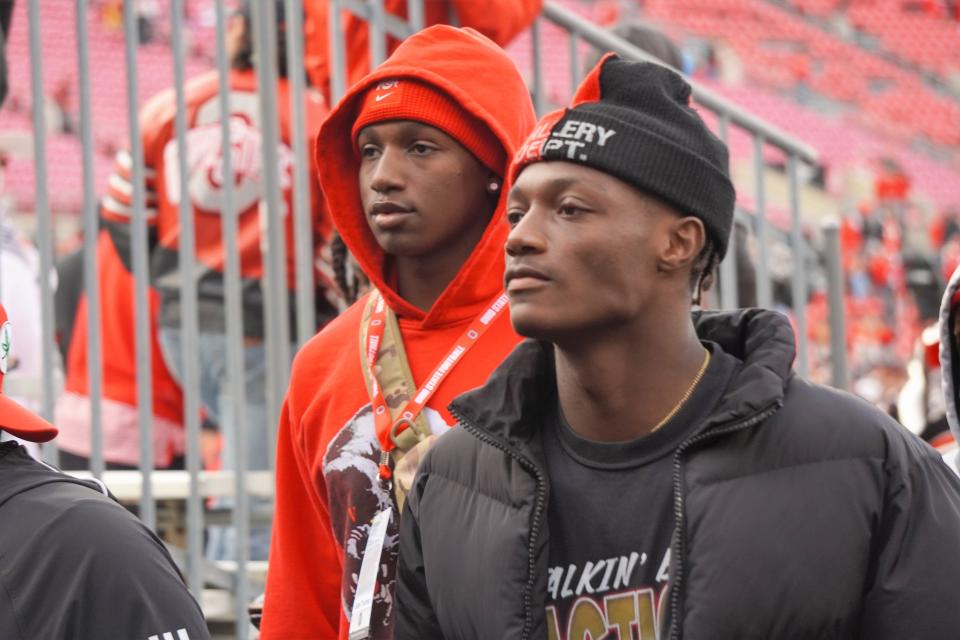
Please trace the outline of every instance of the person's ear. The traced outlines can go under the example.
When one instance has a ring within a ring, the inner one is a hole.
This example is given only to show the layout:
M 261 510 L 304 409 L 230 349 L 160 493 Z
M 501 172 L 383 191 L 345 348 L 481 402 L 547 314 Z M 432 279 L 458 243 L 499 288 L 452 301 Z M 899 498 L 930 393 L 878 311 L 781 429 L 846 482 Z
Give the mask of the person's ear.
M 680 270 L 686 271 L 690 269 L 702 251 L 706 241 L 706 232 L 702 221 L 698 218 L 691 216 L 679 218 L 674 218 L 666 224 L 664 241 L 658 260 L 658 271 L 662 273 L 671 273 Z

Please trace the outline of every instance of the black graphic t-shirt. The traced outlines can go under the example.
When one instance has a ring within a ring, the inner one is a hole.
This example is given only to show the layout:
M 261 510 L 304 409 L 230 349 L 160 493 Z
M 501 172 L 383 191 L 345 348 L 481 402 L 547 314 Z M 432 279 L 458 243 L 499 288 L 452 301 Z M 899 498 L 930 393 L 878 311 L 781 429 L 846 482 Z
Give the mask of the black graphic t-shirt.
M 739 361 L 711 343 L 704 343 L 712 355 L 707 370 L 691 397 L 671 420 L 657 431 L 637 440 L 620 443 L 602 443 L 584 439 L 571 430 L 557 404 L 553 419 L 547 421 L 543 439 L 551 488 L 548 515 L 550 542 L 547 605 L 548 640 L 582 640 L 586 638 L 659 639 L 668 620 L 667 601 L 671 538 L 674 528 L 672 478 L 673 452 L 685 440 L 698 431 L 720 399 Z

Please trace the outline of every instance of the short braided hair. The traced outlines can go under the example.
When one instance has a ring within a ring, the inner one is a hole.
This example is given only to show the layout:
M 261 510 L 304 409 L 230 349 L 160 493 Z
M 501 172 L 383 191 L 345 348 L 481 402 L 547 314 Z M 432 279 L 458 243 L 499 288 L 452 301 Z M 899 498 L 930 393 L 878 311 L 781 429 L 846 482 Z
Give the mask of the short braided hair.
M 339 232 L 335 231 L 329 245 L 331 264 L 334 274 L 334 281 L 343 296 L 344 301 L 349 305 L 354 303 L 369 287 L 369 283 L 367 279 L 353 257 Z
M 712 238 L 707 234 L 703 247 L 692 265 L 690 286 L 692 291 L 694 304 L 700 305 L 702 293 L 710 289 L 714 281 L 716 269 L 720 262 L 720 255 Z

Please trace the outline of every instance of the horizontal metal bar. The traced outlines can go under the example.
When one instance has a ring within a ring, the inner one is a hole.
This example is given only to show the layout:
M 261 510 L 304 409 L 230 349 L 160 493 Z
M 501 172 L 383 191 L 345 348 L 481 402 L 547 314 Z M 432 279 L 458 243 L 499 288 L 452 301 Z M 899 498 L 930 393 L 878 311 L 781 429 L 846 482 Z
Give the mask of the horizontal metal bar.
M 819 154 L 813 147 L 789 135 L 780 129 L 687 77 L 692 88 L 694 98 L 705 107 L 719 114 L 727 115 L 732 123 L 759 134 L 770 144 L 795 155 L 806 162 L 815 163 L 819 161 Z M 593 46 L 605 50 L 612 51 L 624 57 L 662 64 L 659 60 L 625 40 L 552 1 L 545 2 L 542 16 L 565 29 L 578 34 Z
M 154 470 L 149 476 L 150 487 L 155 498 L 159 500 L 189 500 L 192 494 L 190 472 L 183 470 Z M 109 471 L 103 473 L 102 480 L 119 501 L 136 505 L 144 488 L 143 475 L 137 470 Z M 197 477 L 197 495 L 203 498 L 218 498 L 234 496 L 236 491 L 236 474 L 232 471 L 200 471 Z M 274 492 L 274 484 L 272 471 L 247 471 L 244 475 L 243 487 L 247 496 L 271 498 Z M 93 479 L 93 474 L 88 471 L 73 471 L 68 474 L 81 479 Z
M 228 560 L 211 562 L 203 559 L 202 568 L 202 575 L 205 583 L 217 588 L 217 591 L 226 594 L 231 590 L 236 579 L 237 562 Z M 246 568 L 248 579 L 262 587 L 265 582 L 267 567 L 267 561 L 252 561 L 247 563 Z M 181 570 L 186 566 L 187 556 L 182 549 L 167 542 L 163 543 Z M 209 620 L 210 616 L 206 606 L 204 606 L 204 614 Z M 202 590 L 204 595 L 213 590 Z M 221 609 L 226 612 L 226 608 Z

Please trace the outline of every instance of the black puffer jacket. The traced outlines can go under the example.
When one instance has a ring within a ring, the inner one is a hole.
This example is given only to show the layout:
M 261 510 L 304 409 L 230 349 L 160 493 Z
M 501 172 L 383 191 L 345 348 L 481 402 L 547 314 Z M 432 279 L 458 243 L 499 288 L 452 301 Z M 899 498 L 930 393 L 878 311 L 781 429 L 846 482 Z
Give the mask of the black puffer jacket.
M 671 556 L 669 601 L 675 623 L 659 637 L 677 639 L 898 638 L 941 640 L 960 637 L 960 609 L 956 586 L 960 571 L 960 483 L 933 450 L 884 415 L 845 393 L 814 385 L 792 374 L 793 332 L 784 317 L 771 311 L 751 310 L 732 313 L 705 313 L 696 317 L 697 333 L 743 361 L 710 420 L 674 454 L 675 533 Z M 463 426 L 443 437 L 424 460 L 402 516 L 397 640 L 433 638 L 493 640 L 546 639 L 544 614 L 549 540 L 546 515 L 549 489 L 540 440 L 541 417 L 556 399 L 550 346 L 526 341 L 499 368 L 484 387 L 459 397 L 451 407 Z

